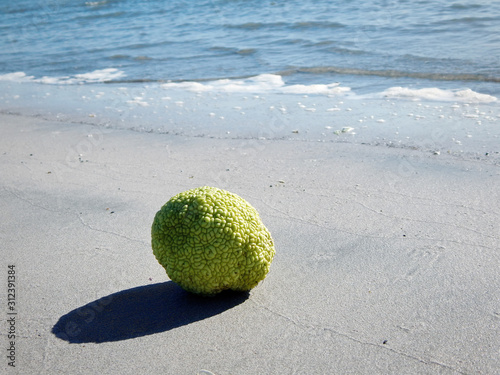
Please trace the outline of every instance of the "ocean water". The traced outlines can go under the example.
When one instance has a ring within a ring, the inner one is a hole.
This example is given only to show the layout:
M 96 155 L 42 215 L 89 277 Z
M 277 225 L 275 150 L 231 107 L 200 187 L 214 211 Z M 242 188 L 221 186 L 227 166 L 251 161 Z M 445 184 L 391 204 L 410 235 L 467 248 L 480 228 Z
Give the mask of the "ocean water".
M 19 0 L 15 2 L 0 1 L 0 75 L 9 79 L 30 77 L 44 83 L 109 81 L 118 83 L 137 82 L 197 81 L 242 78 L 267 74 L 280 75 L 287 84 L 324 84 L 339 82 L 361 94 L 397 86 L 409 87 L 468 88 L 481 93 L 500 96 L 500 2 L 493 0 L 390 0 L 352 1 L 297 0 L 277 1 L 251 0 L 109 0 L 95 1 L 73 0 Z
M 500 162 L 500 0 L 383 0 L 351 1 L 297 0 L 277 1 L 255 0 L 109 0 L 95 1 L 73 0 L 19 0 L 15 2 L 0 1 L 0 112 L 34 115 L 62 121 L 85 122 L 101 127 L 124 127 L 131 130 L 194 136 L 227 137 L 246 139 L 282 139 L 333 142 L 350 142 L 425 150 L 432 154 L 449 153 Z

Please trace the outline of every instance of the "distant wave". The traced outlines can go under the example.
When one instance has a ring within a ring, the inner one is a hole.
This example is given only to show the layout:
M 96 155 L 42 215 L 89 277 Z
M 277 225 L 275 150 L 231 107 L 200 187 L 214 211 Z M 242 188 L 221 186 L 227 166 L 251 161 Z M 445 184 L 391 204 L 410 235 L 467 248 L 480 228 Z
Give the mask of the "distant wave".
M 481 4 L 465 4 L 455 3 L 451 5 L 450 4 L 449 9 L 455 10 L 456 9 L 461 10 L 478 9 L 483 7 L 483 5 Z
M 298 67 L 276 72 L 266 73 L 283 77 L 292 76 L 299 73 L 315 74 L 320 75 L 330 74 L 362 76 L 372 76 L 394 78 L 410 78 L 423 79 L 437 81 L 466 81 L 481 82 L 500 83 L 500 77 L 477 74 L 462 74 L 423 72 L 409 72 L 394 70 L 367 70 L 363 69 L 336 67 L 333 66 L 329 67 Z M 177 83 L 189 81 L 190 82 L 204 82 L 222 80 L 226 79 L 228 80 L 247 79 L 256 76 L 251 74 L 238 76 L 229 76 L 198 78 L 192 78 L 171 80 L 167 79 L 123 79 L 123 72 L 113 69 L 106 69 L 95 72 L 102 72 L 107 74 L 102 75 L 102 81 L 106 81 L 106 83 L 127 83 L 156 82 L 160 83 L 171 82 Z M 247 51 L 239 51 L 239 53 L 247 53 Z M 253 51 L 248 51 L 248 53 L 253 53 Z
M 288 26 L 288 24 L 284 22 L 267 22 L 269 23 L 261 22 L 245 22 L 247 23 L 237 24 L 224 24 L 224 27 L 232 29 L 245 29 L 252 30 L 259 29 L 276 28 L 280 28 Z
M 336 22 L 329 22 L 309 21 L 307 22 L 297 22 L 293 23 L 281 22 L 250 22 L 239 24 L 225 24 L 224 26 L 228 28 L 237 29 L 249 29 L 253 30 L 257 29 L 280 28 L 289 28 L 295 30 L 312 29 L 316 29 L 320 28 L 325 29 L 335 29 L 345 27 L 346 25 Z
M 114 68 L 108 68 L 80 74 L 76 74 L 71 76 L 51 77 L 45 76 L 40 78 L 36 78 L 33 76 L 29 76 L 23 72 L 17 72 L 0 75 L 0 81 L 27 82 L 32 82 L 46 84 L 73 84 L 96 83 L 104 83 L 121 78 L 126 75 L 124 72 Z
M 439 21 L 431 23 L 431 25 L 439 26 L 441 25 L 445 25 L 466 24 L 475 23 L 482 24 L 482 23 L 491 21 L 498 22 L 498 17 L 463 17 L 459 18 L 455 18 L 444 20 Z
M 104 5 L 108 3 L 107 1 L 95 1 L 91 2 L 85 2 L 86 7 L 87 6 L 94 7 Z
M 92 14 L 79 16 L 74 18 L 74 21 L 82 21 L 92 19 L 90 20 L 99 19 L 110 19 L 123 17 L 126 13 L 122 11 L 117 11 L 119 12 L 111 12 L 99 14 Z M 99 6 L 98 2 L 96 5 L 88 5 L 91 6 Z
M 298 67 L 275 73 L 284 76 L 288 76 L 299 73 L 320 74 L 328 74 L 328 73 L 344 75 L 373 76 L 396 78 L 403 78 L 403 77 L 443 81 L 468 81 L 485 82 L 500 83 L 500 77 L 495 77 L 478 74 L 459 74 L 424 72 L 408 72 L 396 70 L 368 70 L 352 68 L 346 68 L 330 66 L 323 67 Z
M 199 93 L 206 92 L 213 93 L 274 94 L 348 96 L 358 98 L 372 99 L 385 98 L 432 101 L 474 103 L 489 103 L 498 102 L 498 98 L 490 95 L 476 92 L 470 89 L 448 90 L 432 87 L 417 89 L 406 87 L 391 87 L 380 92 L 359 95 L 351 91 L 350 87 L 343 86 L 336 82 L 325 84 L 286 84 L 281 75 L 271 74 L 263 74 L 255 76 L 200 80 L 196 81 L 190 80 L 171 82 L 152 80 L 118 80 L 124 73 L 116 69 L 110 68 L 77 75 L 70 77 L 47 77 L 37 78 L 29 76 L 22 72 L 11 73 L 0 76 L 0 81 L 27 82 L 56 85 L 73 85 L 99 83 L 111 83 L 118 84 L 151 82 L 159 84 L 161 88 L 168 90 L 182 90 Z
M 322 95 L 351 95 L 356 96 L 349 87 L 342 87 L 339 83 L 323 84 L 311 84 L 307 85 L 299 84 L 287 85 L 280 75 L 268 74 L 264 74 L 244 79 L 224 79 L 205 82 L 197 82 L 191 81 L 166 83 L 161 86 L 166 89 L 180 89 L 195 92 L 215 92 L 238 93 L 265 93 Z M 377 98 L 384 97 L 417 100 L 440 101 L 448 102 L 449 101 L 471 103 L 491 103 L 499 100 L 495 97 L 490 95 L 478 93 L 470 89 L 458 90 L 444 90 L 437 88 L 412 89 L 401 87 L 392 87 L 380 93 L 362 96 L 368 98 Z
M 293 23 L 290 27 L 293 29 L 298 29 L 321 28 L 334 29 L 339 28 L 347 26 L 346 25 L 336 22 L 319 22 L 309 21 L 307 22 L 299 22 Z

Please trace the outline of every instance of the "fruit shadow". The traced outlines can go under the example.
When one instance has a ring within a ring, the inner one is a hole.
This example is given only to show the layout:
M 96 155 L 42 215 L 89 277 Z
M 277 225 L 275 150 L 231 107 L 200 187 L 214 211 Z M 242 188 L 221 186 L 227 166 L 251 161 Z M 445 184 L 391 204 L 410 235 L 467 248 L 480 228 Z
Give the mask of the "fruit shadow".
M 70 343 L 100 343 L 124 340 L 163 332 L 217 315 L 242 303 L 249 297 L 249 293 L 227 291 L 212 297 L 203 297 L 187 293 L 171 281 L 137 287 L 108 295 L 69 312 L 61 317 L 52 329 L 52 333 L 57 337 Z

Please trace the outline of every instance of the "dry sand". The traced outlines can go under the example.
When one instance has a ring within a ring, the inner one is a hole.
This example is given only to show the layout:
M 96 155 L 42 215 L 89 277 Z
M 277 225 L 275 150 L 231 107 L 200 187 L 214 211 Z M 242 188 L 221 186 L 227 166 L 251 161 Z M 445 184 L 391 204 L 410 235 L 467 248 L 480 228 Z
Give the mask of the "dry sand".
M 499 192 L 500 170 L 497 165 L 412 150 L 351 144 L 249 139 L 216 139 L 130 132 L 5 114 L 0 116 L 0 202 L 2 349 L 1 367 L 9 374 L 199 374 L 291 374 L 494 374 L 500 372 L 500 201 Z M 277 253 L 267 279 L 247 295 L 225 295 L 209 300 L 188 295 L 171 282 L 153 256 L 150 244 L 150 226 L 157 210 L 175 193 L 206 184 L 236 192 L 255 206 L 274 237 Z M 16 281 L 15 368 L 8 366 L 7 309 L 6 305 L 8 265 L 15 265 Z

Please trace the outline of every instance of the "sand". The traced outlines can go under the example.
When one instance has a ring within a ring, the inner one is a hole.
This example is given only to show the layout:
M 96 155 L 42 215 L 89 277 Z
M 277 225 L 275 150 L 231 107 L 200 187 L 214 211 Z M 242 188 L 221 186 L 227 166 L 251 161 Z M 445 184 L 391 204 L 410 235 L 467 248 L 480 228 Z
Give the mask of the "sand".
M 214 138 L 183 135 L 142 133 L 20 115 L 1 114 L 0 119 L 0 201 L 2 348 L 1 366 L 7 374 L 421 374 L 492 374 L 500 372 L 500 206 L 498 165 L 441 153 L 361 144 L 301 141 Z M 255 206 L 275 239 L 276 255 L 268 277 L 248 294 L 227 294 L 211 299 L 189 296 L 170 281 L 153 256 L 150 244 L 150 227 L 157 210 L 175 193 L 208 184 L 235 192 Z M 8 265 L 14 265 L 16 280 L 15 368 L 8 365 L 7 287 Z

